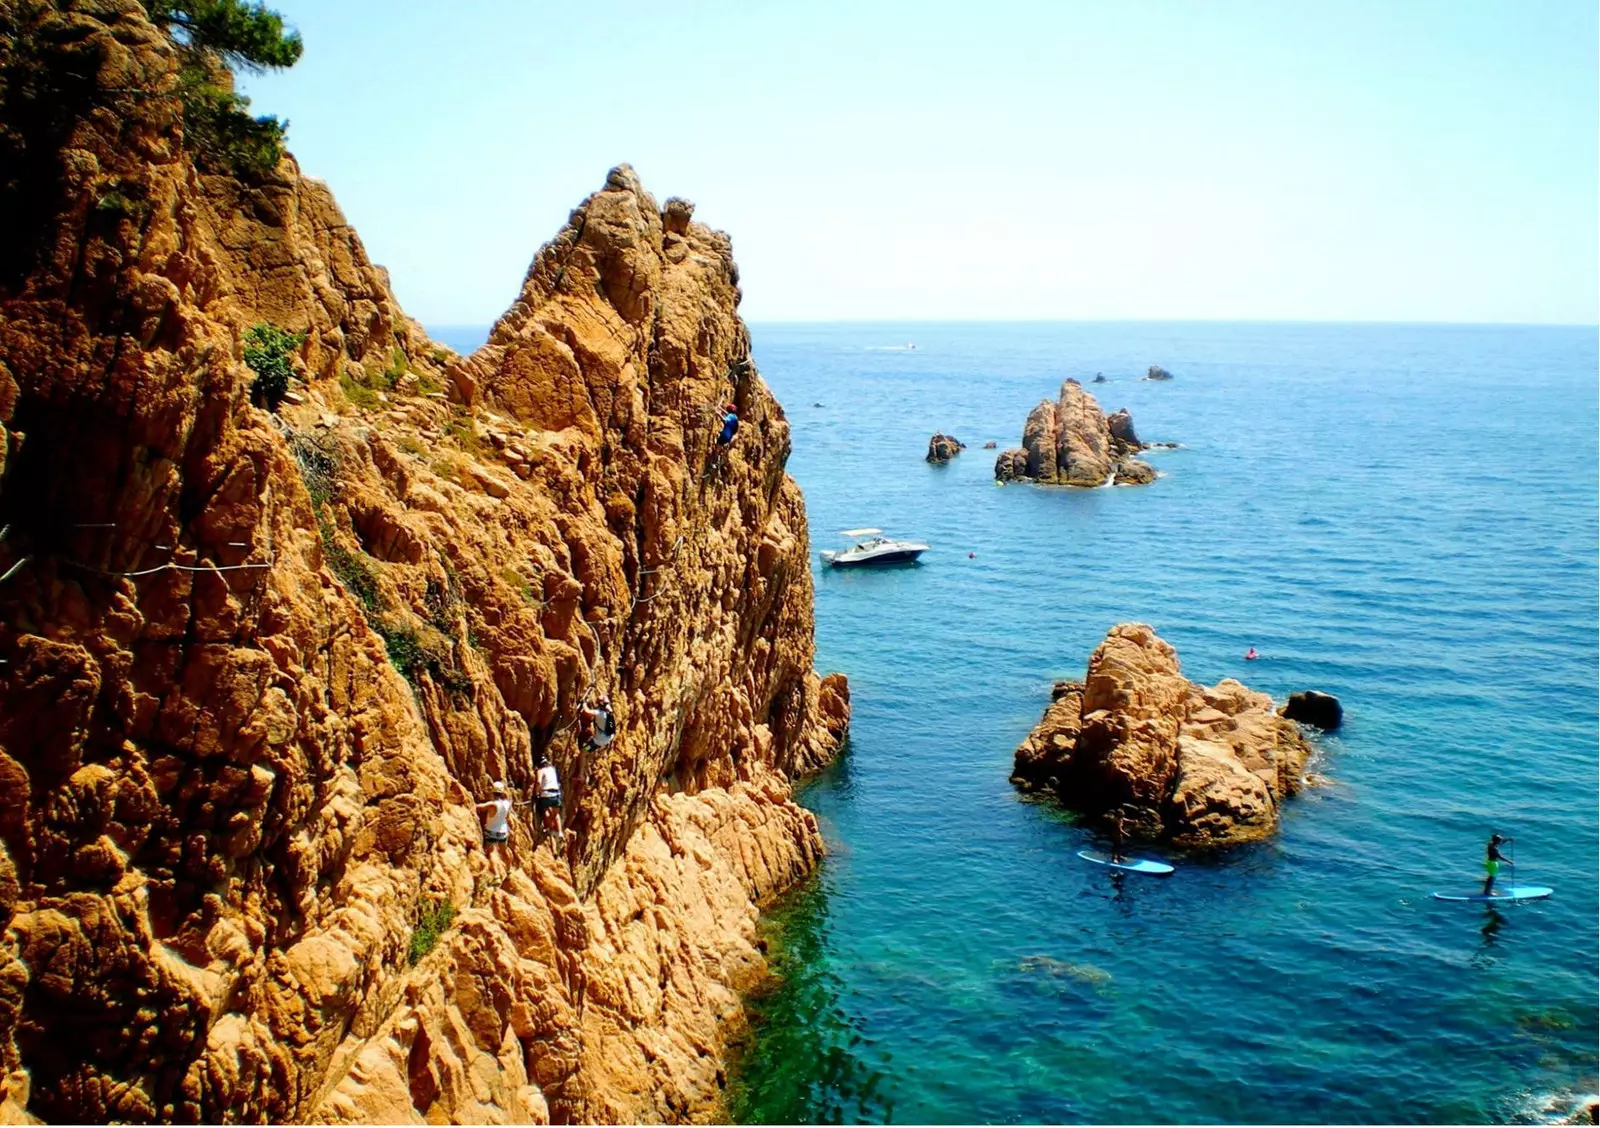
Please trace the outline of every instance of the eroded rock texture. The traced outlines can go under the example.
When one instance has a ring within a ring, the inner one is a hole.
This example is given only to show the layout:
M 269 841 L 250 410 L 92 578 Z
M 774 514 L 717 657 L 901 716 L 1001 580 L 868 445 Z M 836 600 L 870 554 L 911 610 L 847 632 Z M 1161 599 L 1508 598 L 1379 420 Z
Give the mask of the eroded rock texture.
M 1057 401 L 1043 400 L 1027 417 L 1021 447 L 1004 450 L 996 457 L 995 476 L 998 481 L 1022 480 L 1082 487 L 1095 487 L 1108 484 L 1145 484 L 1157 478 L 1154 468 L 1132 456 L 1146 448 L 1135 435 L 1131 416 L 1125 408 L 1108 419 L 1095 398 L 1074 379 L 1063 381 Z
M 966 447 L 955 436 L 936 432 L 930 439 L 925 460 L 930 463 L 942 464 L 948 462 L 959 454 Z
M 1174 649 L 1141 623 L 1114 626 L 1091 657 L 1084 683 L 1061 683 L 1043 718 L 1016 751 L 1012 781 L 1025 789 L 1052 791 L 1068 806 L 1096 816 L 1122 809 L 1130 836 L 1196 847 L 1246 841 L 1271 834 L 1278 826 L 1281 803 L 1300 789 L 1310 748 L 1296 724 L 1275 713 L 1270 698 L 1228 678 L 1209 688 L 1183 678 Z
M 5 1115 L 67 1120 L 484 1122 L 717 1118 L 725 1043 L 742 1021 L 737 991 L 763 969 L 753 930 L 757 907 L 813 867 L 822 849 L 813 817 L 790 800 L 790 778 L 825 762 L 848 728 L 848 687 L 812 673 L 811 589 L 802 498 L 785 471 L 789 426 L 751 363 L 729 239 L 694 222 L 684 200 L 658 206 L 624 165 L 535 258 L 520 296 L 480 354 L 458 359 L 406 318 L 327 191 L 286 160 L 260 184 L 199 174 L 184 153 L 171 47 L 131 0 L 11 6 L 0 48 L 1 185 L 21 222 L 0 234 L 0 527 L 0 808 L 0 1061 Z M 516 810 L 510 844 L 487 856 L 473 805 L 498 778 L 526 797 L 537 753 L 548 752 L 566 780 L 566 845 L 538 839 L 530 807 Z M 292 360 L 301 379 L 279 416 L 251 406 L 244 330 L 263 321 L 305 335 Z M 609 691 L 620 726 L 608 748 L 585 754 L 576 741 L 577 704 L 593 689 Z M 733 400 L 744 423 L 731 449 L 713 458 L 716 405 Z

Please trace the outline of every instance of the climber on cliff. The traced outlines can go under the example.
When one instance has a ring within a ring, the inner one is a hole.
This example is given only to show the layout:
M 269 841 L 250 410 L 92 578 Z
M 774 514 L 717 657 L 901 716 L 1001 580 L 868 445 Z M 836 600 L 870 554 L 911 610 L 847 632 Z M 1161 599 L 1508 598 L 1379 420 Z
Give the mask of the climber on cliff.
M 562 837 L 561 814 L 562 797 L 558 773 L 546 755 L 541 754 L 536 772 L 535 783 L 535 799 L 537 814 L 546 833 Z
M 506 783 L 496 780 L 491 787 L 496 798 L 486 802 L 476 804 L 476 809 L 483 823 L 483 835 L 486 848 L 507 843 L 510 835 L 509 819 L 512 803 L 508 797 Z
M 722 429 L 717 440 L 718 445 L 725 447 L 731 443 L 738 430 L 740 420 L 734 404 L 730 403 L 724 405 L 722 419 Z
M 595 707 L 591 708 L 587 703 L 580 706 L 580 710 L 588 719 L 587 731 L 583 743 L 586 751 L 594 751 L 604 747 L 610 743 L 615 733 L 615 718 L 607 695 L 603 691 L 598 697 Z
M 730 447 L 737 432 L 740 422 L 736 407 L 732 402 L 722 406 L 721 430 L 716 440 L 706 468 L 708 474 L 721 468 L 726 451 Z

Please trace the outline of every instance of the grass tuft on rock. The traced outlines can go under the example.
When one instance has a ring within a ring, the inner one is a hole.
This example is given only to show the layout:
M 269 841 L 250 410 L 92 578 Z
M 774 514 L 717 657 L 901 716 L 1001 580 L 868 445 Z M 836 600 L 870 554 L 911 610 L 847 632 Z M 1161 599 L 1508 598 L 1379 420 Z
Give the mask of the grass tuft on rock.
M 419 909 L 418 920 L 411 937 L 408 951 L 409 963 L 414 966 L 418 963 L 436 947 L 439 939 L 452 923 L 455 915 L 455 907 L 446 897 L 434 900 L 419 899 Z

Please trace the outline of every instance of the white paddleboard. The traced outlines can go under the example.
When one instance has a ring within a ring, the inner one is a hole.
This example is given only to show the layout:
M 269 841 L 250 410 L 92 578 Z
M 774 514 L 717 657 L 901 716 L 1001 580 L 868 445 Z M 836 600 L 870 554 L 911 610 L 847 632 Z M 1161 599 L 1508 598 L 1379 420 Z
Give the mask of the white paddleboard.
M 1152 860 L 1140 859 L 1127 859 L 1121 862 L 1113 861 L 1109 855 L 1092 851 L 1084 850 L 1078 852 L 1078 856 L 1087 861 L 1116 869 L 1153 875 L 1168 875 L 1174 872 L 1174 866 Z
M 1553 892 L 1553 888 L 1541 886 L 1522 885 L 1502 887 L 1487 895 L 1480 893 L 1461 894 L 1437 892 L 1432 893 L 1434 899 L 1451 902 L 1474 902 L 1479 903 L 1510 902 L 1543 899 L 1549 897 Z

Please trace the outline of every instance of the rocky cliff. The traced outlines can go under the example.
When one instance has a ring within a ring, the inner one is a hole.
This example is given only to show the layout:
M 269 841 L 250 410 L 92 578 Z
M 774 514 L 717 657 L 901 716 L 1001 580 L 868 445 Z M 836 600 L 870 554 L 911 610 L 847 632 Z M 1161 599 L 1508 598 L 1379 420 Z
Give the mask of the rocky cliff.
M 1043 400 L 1029 415 L 1024 427 L 1022 447 L 1001 451 L 995 463 L 995 478 L 1000 481 L 1022 480 L 1083 487 L 1098 487 L 1113 480 L 1118 484 L 1143 484 L 1156 480 L 1154 468 L 1132 456 L 1145 448 L 1134 433 L 1131 415 L 1124 408 L 1109 419 L 1093 396 L 1072 378 L 1063 382 L 1057 401 Z
M 287 160 L 258 183 L 200 174 L 185 154 L 171 46 L 131 0 L 66 0 L 11 12 L 0 61 L 5 186 L 22 213 L 0 252 L 0 779 L 0 1060 L 5 1116 L 68 1120 L 480 1122 L 717 1118 L 725 1045 L 743 1020 L 737 991 L 763 973 L 754 928 L 757 907 L 813 867 L 822 849 L 813 817 L 791 801 L 790 779 L 826 761 L 848 726 L 848 688 L 812 673 L 811 588 L 803 500 L 785 471 L 789 426 L 751 362 L 729 239 L 694 222 L 686 201 L 658 206 L 624 165 L 536 256 L 518 299 L 479 354 L 456 358 L 405 317 L 328 192 Z M 514 811 L 510 843 L 486 854 L 475 806 L 499 778 L 525 798 L 538 753 L 548 753 L 566 780 L 566 840 L 541 839 L 529 807 Z M 294 387 L 278 414 L 253 405 L 246 330 L 264 323 L 293 334 Z M 605 689 L 619 717 L 616 740 L 589 754 L 576 741 L 578 704 Z M 730 449 L 714 451 L 714 407 L 733 400 L 744 423 Z
M 1070 807 L 1098 817 L 1120 809 L 1126 816 L 1129 835 L 1186 846 L 1212 846 L 1264 837 L 1278 828 L 1281 803 L 1300 789 L 1310 748 L 1295 723 L 1274 713 L 1271 699 L 1229 678 L 1209 688 L 1183 678 L 1174 649 L 1141 623 L 1114 626 L 1090 658 L 1084 683 L 1061 683 L 1043 718 L 1016 751 L 1012 781 L 1025 789 L 1052 792 Z

